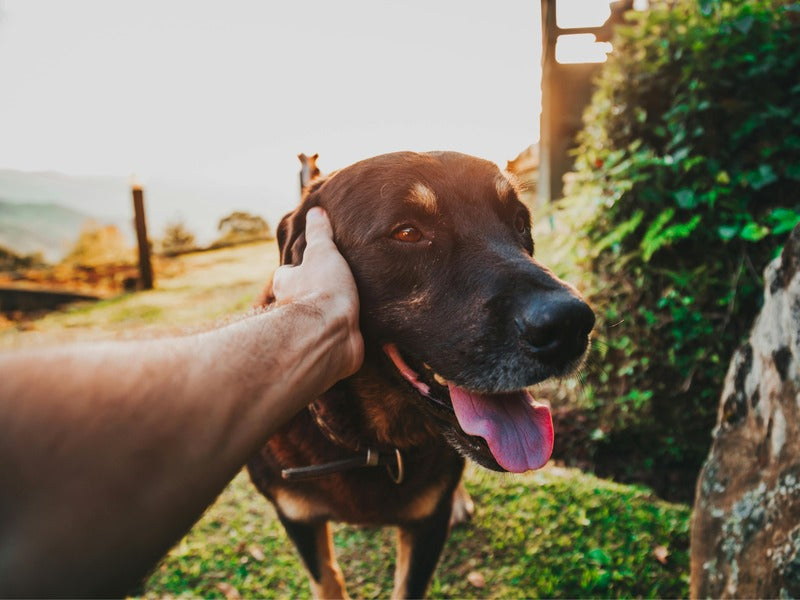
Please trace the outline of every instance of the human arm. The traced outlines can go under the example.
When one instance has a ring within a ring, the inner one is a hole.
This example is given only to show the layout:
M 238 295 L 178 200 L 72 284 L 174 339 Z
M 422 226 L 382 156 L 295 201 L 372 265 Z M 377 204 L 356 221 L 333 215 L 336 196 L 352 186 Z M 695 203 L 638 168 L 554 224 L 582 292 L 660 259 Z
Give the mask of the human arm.
M 143 341 L 98 343 L 0 356 L 0 595 L 118 595 L 139 579 L 196 520 L 246 461 L 278 427 L 332 384 L 355 371 L 362 361 L 363 345 L 358 328 L 358 301 L 351 273 L 333 245 L 328 220 L 312 212 L 307 227 L 308 245 L 302 266 L 279 269 L 274 279 L 276 306 L 264 312 L 211 331 L 190 336 Z

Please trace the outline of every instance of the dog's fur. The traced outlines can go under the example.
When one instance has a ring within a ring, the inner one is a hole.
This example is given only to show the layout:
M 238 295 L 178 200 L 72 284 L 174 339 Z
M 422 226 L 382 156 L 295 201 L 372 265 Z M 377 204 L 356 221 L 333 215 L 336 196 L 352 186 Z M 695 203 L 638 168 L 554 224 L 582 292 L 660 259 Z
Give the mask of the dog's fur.
M 430 380 L 421 385 L 401 374 L 383 350 L 390 343 L 421 379 L 434 370 L 440 378 L 476 392 L 510 392 L 574 370 L 584 355 L 595 317 L 577 293 L 534 260 L 529 211 L 518 199 L 513 183 L 492 163 L 457 153 L 417 153 L 401 152 L 368 159 L 315 181 L 306 189 L 300 206 L 281 221 L 277 232 L 282 265 L 302 262 L 306 211 L 321 205 L 331 218 L 336 244 L 352 269 L 358 287 L 366 352 L 363 367 L 353 376 L 341 382 L 277 433 L 248 465 L 253 482 L 275 506 L 281 520 L 307 566 L 315 597 L 346 596 L 342 574 L 334 558 L 328 523 L 332 519 L 366 525 L 393 525 L 399 528 L 397 561 L 393 597 L 422 597 L 446 539 L 454 493 L 459 484 L 466 456 L 489 468 L 503 470 L 481 438 L 467 435 L 452 416 L 446 389 Z M 406 474 L 398 485 L 384 467 L 358 468 L 311 480 L 287 481 L 280 476 L 283 468 L 319 464 L 349 457 L 368 446 L 388 454 L 400 450 Z M 444 399 L 436 400 L 419 393 L 429 387 Z

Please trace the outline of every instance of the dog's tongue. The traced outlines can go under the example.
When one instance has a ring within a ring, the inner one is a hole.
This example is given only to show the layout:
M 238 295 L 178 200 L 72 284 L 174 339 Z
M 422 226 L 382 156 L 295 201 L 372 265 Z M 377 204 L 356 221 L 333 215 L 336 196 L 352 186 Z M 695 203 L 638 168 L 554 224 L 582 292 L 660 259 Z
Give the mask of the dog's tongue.
M 552 418 L 548 407 L 535 402 L 529 392 L 523 391 L 501 394 L 482 394 L 470 392 L 451 384 L 449 388 L 451 400 L 457 420 L 465 433 L 484 438 L 497 463 L 507 471 L 518 472 L 541 468 L 548 460 L 552 452 L 554 440 Z

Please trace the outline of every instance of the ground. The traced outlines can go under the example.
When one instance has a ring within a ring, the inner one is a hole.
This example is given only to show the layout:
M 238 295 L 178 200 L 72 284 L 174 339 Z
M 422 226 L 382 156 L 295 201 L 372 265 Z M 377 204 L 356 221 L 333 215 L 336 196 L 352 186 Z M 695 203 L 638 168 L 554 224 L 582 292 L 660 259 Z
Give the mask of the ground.
M 529 475 L 502 475 L 471 466 L 467 472 L 467 486 L 476 501 L 477 513 L 472 523 L 451 533 L 430 590 L 430 597 L 528 598 L 533 597 L 685 597 L 688 592 L 688 506 L 664 503 L 646 489 L 615 484 L 575 470 L 551 466 Z M 157 276 L 156 289 L 90 304 L 77 305 L 19 325 L 8 323 L 0 332 L 0 351 L 96 339 L 173 335 L 212 327 L 247 311 L 277 263 L 277 250 L 273 241 L 180 256 L 165 262 Z M 301 564 L 268 503 L 251 486 L 245 472 L 238 475 L 200 521 L 155 570 L 140 592 L 144 597 L 308 597 L 308 588 Z M 353 597 L 386 597 L 392 588 L 394 534 L 389 530 L 367 530 L 339 524 L 335 529 L 337 552 Z

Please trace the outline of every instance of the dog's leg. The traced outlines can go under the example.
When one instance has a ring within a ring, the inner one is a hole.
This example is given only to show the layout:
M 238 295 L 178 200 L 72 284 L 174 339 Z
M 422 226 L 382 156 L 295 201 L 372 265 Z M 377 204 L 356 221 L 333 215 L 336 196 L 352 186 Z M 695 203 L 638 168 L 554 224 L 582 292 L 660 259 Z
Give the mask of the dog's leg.
M 409 598 L 423 598 L 439 558 L 448 533 L 452 501 L 448 499 L 441 503 L 437 511 L 430 517 L 413 525 L 399 527 L 394 584 L 392 599 Z
M 466 489 L 463 479 L 461 479 L 454 493 L 453 500 L 453 506 L 450 521 L 450 526 L 454 527 L 468 523 L 471 519 L 475 510 L 474 503 Z
M 343 574 L 336 560 L 334 552 L 330 526 L 327 521 L 308 523 L 293 521 L 281 516 L 280 519 L 286 531 L 300 554 L 308 572 L 312 594 L 314 598 L 334 599 L 349 598 L 346 591 Z

